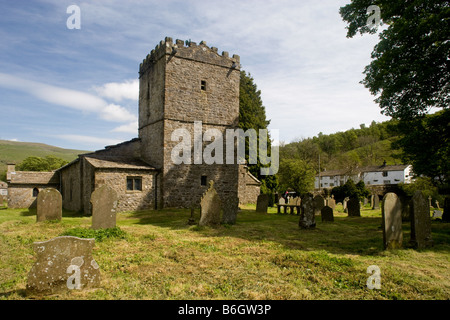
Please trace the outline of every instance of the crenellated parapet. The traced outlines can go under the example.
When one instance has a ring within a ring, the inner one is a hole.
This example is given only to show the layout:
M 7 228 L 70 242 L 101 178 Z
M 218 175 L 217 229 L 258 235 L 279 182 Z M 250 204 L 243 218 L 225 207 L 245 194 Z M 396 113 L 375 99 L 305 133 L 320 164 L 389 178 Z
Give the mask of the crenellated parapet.
M 205 41 L 201 41 L 198 45 L 196 42 L 179 40 L 178 38 L 174 43 L 171 37 L 166 37 L 165 40 L 161 40 L 159 44 L 147 55 L 140 65 L 139 74 L 141 75 L 160 59 L 166 56 L 168 64 L 173 57 L 191 60 L 219 66 L 226 68 L 240 70 L 240 56 L 235 54 L 231 58 L 226 50 L 219 54 L 217 47 L 208 47 Z

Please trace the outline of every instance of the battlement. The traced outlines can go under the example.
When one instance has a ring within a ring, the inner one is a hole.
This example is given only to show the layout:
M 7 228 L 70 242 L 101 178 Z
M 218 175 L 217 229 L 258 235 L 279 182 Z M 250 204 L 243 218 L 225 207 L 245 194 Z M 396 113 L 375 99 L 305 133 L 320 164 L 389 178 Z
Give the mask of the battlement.
M 223 50 L 221 54 L 218 53 L 218 48 L 214 47 L 208 47 L 205 41 L 201 41 L 197 46 L 197 42 L 179 40 L 178 38 L 174 43 L 171 37 L 166 37 L 165 40 L 161 40 L 159 44 L 145 58 L 140 65 L 139 74 L 141 75 L 149 68 L 164 56 L 174 57 L 196 61 L 215 65 L 227 68 L 239 70 L 240 68 L 240 59 L 239 55 L 234 54 L 231 58 L 228 52 Z

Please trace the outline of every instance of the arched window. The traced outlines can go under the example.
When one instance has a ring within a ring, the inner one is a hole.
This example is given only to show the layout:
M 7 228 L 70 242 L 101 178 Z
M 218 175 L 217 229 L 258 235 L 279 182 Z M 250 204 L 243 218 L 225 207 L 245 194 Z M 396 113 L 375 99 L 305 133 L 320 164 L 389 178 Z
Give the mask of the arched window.
M 35 187 L 33 190 L 33 197 L 37 197 L 39 193 L 39 189 Z

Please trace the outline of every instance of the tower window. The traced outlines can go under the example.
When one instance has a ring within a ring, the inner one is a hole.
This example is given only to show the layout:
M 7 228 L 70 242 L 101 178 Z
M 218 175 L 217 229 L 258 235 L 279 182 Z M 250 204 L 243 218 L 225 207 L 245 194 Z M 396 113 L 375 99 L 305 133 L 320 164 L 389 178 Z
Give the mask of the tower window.
M 206 80 L 201 80 L 201 90 L 206 91 Z
M 35 197 L 37 197 L 39 193 L 39 189 L 38 188 L 34 188 L 32 192 L 32 196 Z
M 142 191 L 142 177 L 127 177 L 127 190 L 130 191 L 137 190 Z
M 204 175 L 202 176 L 201 177 L 201 186 L 206 186 L 207 184 L 207 177 L 208 176 Z

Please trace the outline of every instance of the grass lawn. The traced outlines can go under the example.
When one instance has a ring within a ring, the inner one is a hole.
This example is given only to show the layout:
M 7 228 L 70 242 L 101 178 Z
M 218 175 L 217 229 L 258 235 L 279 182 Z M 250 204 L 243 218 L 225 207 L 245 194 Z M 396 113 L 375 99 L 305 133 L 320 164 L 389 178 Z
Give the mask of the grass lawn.
M 299 217 L 295 215 L 276 215 L 276 208 L 269 208 L 269 214 L 256 214 L 253 206 L 246 206 L 238 214 L 237 224 L 212 228 L 187 225 L 190 214 L 188 209 L 168 209 L 157 211 L 128 212 L 117 214 L 117 226 L 124 232 L 115 237 L 97 237 L 93 254 L 101 270 L 102 281 L 100 288 L 84 291 L 72 291 L 39 299 L 250 299 L 403 299 L 407 300 L 426 299 L 450 299 L 450 224 L 432 221 L 434 247 L 422 250 L 407 249 L 411 228 L 408 222 L 403 223 L 404 249 L 383 251 L 380 210 L 362 209 L 362 217 L 347 217 L 340 206 L 335 213 L 335 222 L 321 222 L 321 217 L 316 217 L 316 230 L 301 230 L 298 226 Z M 32 243 L 51 239 L 63 234 L 83 232 L 89 236 L 91 218 L 65 211 L 61 222 L 36 222 L 35 210 L 2 209 L 0 215 L 0 299 L 30 299 L 25 294 L 27 275 L 35 261 Z M 381 289 L 367 289 L 366 282 L 369 276 L 366 269 L 371 265 L 377 265 L 381 271 Z

